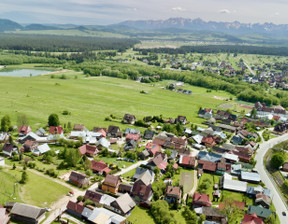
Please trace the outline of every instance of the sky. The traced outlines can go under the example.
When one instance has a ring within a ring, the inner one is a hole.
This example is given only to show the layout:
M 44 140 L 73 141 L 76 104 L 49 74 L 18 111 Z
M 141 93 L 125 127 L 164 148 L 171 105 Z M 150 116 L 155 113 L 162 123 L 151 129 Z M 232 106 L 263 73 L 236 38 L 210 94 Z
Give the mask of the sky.
M 189 18 L 191 19 L 200 18 L 206 21 L 220 21 L 227 22 L 238 21 L 244 23 L 260 23 L 271 22 L 277 24 L 288 24 L 288 0 L 176 0 L 87 0 L 0 0 L 0 18 L 5 19 L 9 19 L 22 24 L 32 23 L 53 24 L 101 25 L 115 24 L 127 20 L 160 20 L 177 17 Z

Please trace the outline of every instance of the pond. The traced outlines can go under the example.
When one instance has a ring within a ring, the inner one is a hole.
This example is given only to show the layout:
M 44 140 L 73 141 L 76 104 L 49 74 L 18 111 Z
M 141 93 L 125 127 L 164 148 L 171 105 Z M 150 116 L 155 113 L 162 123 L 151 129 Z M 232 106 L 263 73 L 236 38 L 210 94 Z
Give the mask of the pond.
M 51 70 L 47 70 L 29 69 L 8 69 L 4 68 L 6 69 L 0 69 L 0 76 L 18 77 L 26 77 L 35 76 L 48 73 L 52 71 Z

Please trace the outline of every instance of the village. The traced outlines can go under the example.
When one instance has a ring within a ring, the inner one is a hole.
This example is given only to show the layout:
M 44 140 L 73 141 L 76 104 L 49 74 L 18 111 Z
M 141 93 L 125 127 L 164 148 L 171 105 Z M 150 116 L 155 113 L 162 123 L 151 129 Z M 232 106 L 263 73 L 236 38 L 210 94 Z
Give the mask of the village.
M 173 216 L 168 208 L 174 211 L 181 211 L 186 223 L 224 224 L 229 223 L 255 224 L 274 223 L 277 217 L 270 189 L 265 186 L 255 168 L 255 155 L 260 144 L 270 139 L 284 134 L 288 131 L 287 112 L 282 106 L 266 107 L 265 103 L 257 102 L 248 114 L 237 115 L 229 110 L 215 110 L 201 107 L 196 115 L 204 119 L 202 124 L 191 124 L 183 114 L 173 118 L 166 119 L 161 116 L 146 117 L 138 120 L 134 115 L 128 113 L 123 116 L 122 123 L 128 125 L 124 130 L 116 126 L 98 127 L 88 130 L 84 124 L 75 124 L 68 132 L 58 123 L 33 131 L 27 124 L 17 128 L 17 140 L 8 132 L 0 132 L 1 149 L 0 166 L 14 169 L 20 165 L 51 178 L 67 183 L 78 191 L 68 191 L 63 206 L 58 208 L 43 208 L 28 204 L 6 201 L 0 208 L 0 223 L 7 224 L 9 220 L 30 223 L 49 223 L 53 221 L 65 223 L 91 223 L 97 224 L 104 223 L 122 224 L 127 223 L 141 223 L 141 221 L 131 218 L 137 209 L 149 210 L 155 220 L 166 220 Z M 38 163 L 52 164 L 57 157 L 61 162 L 56 168 L 43 170 L 37 167 Z M 280 168 L 285 178 L 287 178 L 288 160 Z M 59 175 L 58 170 L 65 169 L 67 173 Z

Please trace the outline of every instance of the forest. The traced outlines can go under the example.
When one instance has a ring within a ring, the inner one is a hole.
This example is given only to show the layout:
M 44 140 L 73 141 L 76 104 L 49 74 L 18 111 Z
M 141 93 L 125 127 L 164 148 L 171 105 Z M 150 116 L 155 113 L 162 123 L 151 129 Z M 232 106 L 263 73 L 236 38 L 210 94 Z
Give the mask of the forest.
M 34 35 L 0 34 L 0 49 L 11 50 L 21 50 L 36 51 L 59 52 L 77 52 L 99 50 L 106 50 L 110 49 L 112 50 L 116 50 L 120 52 L 124 51 L 129 48 L 133 47 L 137 43 L 139 43 L 139 41 L 135 39 L 121 38 L 105 38 L 87 37 L 67 36 L 45 35 Z

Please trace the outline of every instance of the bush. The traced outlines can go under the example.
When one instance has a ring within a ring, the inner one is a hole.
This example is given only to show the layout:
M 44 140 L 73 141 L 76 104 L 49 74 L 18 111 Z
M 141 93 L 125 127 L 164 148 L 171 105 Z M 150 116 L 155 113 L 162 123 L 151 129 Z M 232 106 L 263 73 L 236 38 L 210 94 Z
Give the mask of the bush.
M 34 169 L 36 167 L 36 163 L 34 162 L 29 162 L 28 165 L 29 168 Z

